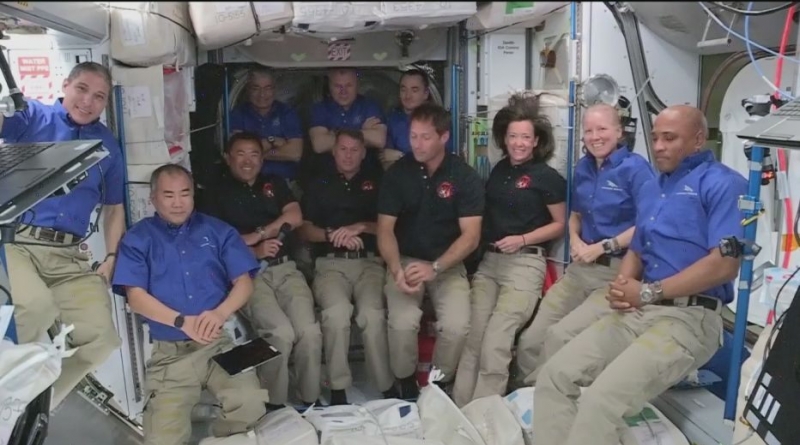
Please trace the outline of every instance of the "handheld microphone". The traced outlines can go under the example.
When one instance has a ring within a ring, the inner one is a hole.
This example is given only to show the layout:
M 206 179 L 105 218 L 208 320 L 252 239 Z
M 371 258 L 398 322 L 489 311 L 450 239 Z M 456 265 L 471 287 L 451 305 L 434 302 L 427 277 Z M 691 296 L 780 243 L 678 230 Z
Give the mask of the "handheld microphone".
M 284 223 L 280 228 L 277 237 L 276 237 L 278 241 L 283 242 L 292 230 L 291 224 L 287 223 Z

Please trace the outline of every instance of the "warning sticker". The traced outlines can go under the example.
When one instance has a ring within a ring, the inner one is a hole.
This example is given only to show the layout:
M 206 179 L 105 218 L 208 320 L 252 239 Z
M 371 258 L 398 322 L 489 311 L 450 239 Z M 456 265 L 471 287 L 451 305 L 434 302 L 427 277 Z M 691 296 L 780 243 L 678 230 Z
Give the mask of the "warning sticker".
M 50 77 L 50 62 L 48 57 L 18 57 L 18 66 L 20 77 L 35 76 Z
M 328 60 L 333 61 L 346 61 L 350 59 L 351 55 L 351 47 L 350 43 L 344 42 L 333 42 L 329 44 L 327 56 Z

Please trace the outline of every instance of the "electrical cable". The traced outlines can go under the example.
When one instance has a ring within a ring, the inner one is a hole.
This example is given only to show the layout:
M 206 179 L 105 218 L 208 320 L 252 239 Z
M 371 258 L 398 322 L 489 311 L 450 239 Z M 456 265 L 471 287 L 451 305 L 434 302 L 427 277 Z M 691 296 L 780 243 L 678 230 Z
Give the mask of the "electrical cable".
M 783 57 L 789 38 L 789 34 L 792 26 L 793 18 L 796 9 L 795 5 L 792 5 L 787 12 L 781 39 L 779 52 L 781 56 L 776 62 L 775 81 L 775 85 L 779 86 L 782 78 L 783 61 Z M 784 255 L 782 267 L 788 270 L 791 259 L 791 250 L 789 244 L 795 235 L 792 223 L 792 203 L 790 197 L 786 196 L 783 200 L 786 217 L 787 236 L 784 245 Z M 788 163 L 785 150 L 779 148 L 777 152 L 778 158 L 778 172 L 784 179 L 788 173 Z M 777 307 L 777 301 L 772 311 L 768 315 L 767 324 L 771 324 L 775 316 Z M 773 102 L 772 111 L 774 112 L 777 108 Z M 749 2 L 748 9 L 752 8 L 753 2 Z M 778 99 L 779 92 L 775 91 L 775 98 Z M 749 23 L 744 26 L 749 27 Z
M 756 16 L 763 16 L 779 12 L 788 8 L 792 7 L 800 2 L 787 2 L 781 5 L 769 9 L 752 11 L 750 7 L 746 10 L 742 10 L 725 4 L 721 2 L 704 2 L 707 3 L 711 3 L 716 6 L 729 12 L 747 17 Z
M 722 22 L 713 12 L 709 10 L 707 6 L 701 2 L 697 2 L 706 13 L 707 13 L 709 17 L 723 29 L 744 42 L 744 41 L 748 40 L 746 38 L 729 27 Z M 750 41 L 752 46 L 768 53 L 779 58 L 780 54 L 766 47 L 755 42 Z M 791 57 L 785 57 L 785 59 L 791 61 L 795 63 L 800 64 L 800 59 L 795 58 Z
M 749 36 L 750 26 L 750 16 L 746 16 L 744 22 L 745 43 L 747 52 L 754 69 L 760 77 L 772 90 L 792 101 L 793 97 L 787 93 L 783 91 L 777 86 L 770 81 L 761 69 L 753 54 L 752 49 L 753 42 L 751 41 Z M 783 61 L 784 55 L 778 53 L 779 61 Z M 748 9 L 752 8 L 754 2 L 748 2 Z M 784 28 L 784 33 L 786 32 L 786 28 Z

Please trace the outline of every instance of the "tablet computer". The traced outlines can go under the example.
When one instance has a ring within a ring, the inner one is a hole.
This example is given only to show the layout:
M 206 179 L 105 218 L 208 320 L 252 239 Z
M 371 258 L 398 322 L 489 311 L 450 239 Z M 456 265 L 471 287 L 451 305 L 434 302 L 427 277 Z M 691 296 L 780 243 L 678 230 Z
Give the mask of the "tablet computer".
M 261 336 L 255 339 L 234 347 L 213 357 L 213 360 L 230 375 L 234 376 L 254 368 L 281 355 L 279 351 L 271 345 Z

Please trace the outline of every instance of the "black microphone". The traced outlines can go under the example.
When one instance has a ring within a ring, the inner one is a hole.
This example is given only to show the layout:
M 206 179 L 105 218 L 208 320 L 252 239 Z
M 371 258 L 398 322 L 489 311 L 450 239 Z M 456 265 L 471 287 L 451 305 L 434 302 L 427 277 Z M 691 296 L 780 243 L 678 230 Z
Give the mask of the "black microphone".
M 287 223 L 285 223 L 280 227 L 279 232 L 276 238 L 278 241 L 283 242 L 292 230 L 291 224 Z

